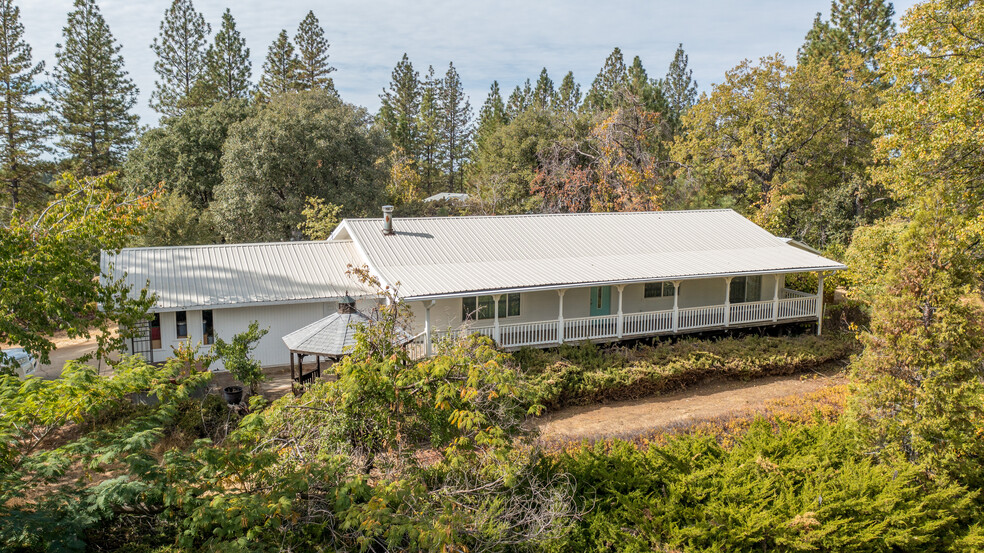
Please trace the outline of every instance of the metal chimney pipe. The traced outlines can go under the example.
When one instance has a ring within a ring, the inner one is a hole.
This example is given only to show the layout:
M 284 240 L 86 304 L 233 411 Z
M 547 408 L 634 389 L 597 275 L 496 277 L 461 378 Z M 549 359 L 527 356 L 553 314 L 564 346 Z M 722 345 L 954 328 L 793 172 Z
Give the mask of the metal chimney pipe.
M 394 234 L 392 215 L 395 208 L 391 205 L 382 205 L 383 217 L 383 226 L 382 230 L 383 234 L 388 235 Z

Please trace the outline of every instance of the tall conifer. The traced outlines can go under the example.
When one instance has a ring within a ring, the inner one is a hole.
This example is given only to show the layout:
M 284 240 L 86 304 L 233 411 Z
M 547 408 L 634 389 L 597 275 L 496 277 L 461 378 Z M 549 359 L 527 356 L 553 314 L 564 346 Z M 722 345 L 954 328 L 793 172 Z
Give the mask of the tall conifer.
M 697 91 L 697 84 L 692 77 L 693 71 L 688 66 L 689 59 L 681 44 L 679 44 L 669 68 L 665 79 L 660 83 L 664 94 L 669 104 L 671 122 L 675 129 L 679 124 L 680 119 L 695 104 Z
M 448 179 L 449 190 L 454 191 L 462 187 L 463 183 L 463 166 L 470 148 L 473 130 L 471 123 L 472 110 L 458 74 L 452 63 L 449 63 L 449 67 L 440 86 L 440 108 L 441 118 L 440 123 L 441 151 Z
M 605 63 L 593 82 L 585 98 L 585 107 L 593 111 L 606 111 L 612 108 L 615 102 L 616 93 L 628 83 L 628 74 L 621 51 L 617 46 L 606 59 Z
M 418 122 L 421 106 L 421 84 L 419 80 L 419 73 L 415 71 L 405 52 L 402 58 L 394 68 L 389 86 L 381 95 L 380 122 L 395 146 L 401 148 L 405 154 L 415 159 L 418 154 L 419 147 L 418 143 L 419 139 Z
M 554 102 L 553 109 L 556 111 L 570 113 L 574 112 L 579 108 L 581 101 L 580 85 L 575 80 L 573 73 L 569 71 L 565 76 L 554 97 Z
M 98 175 L 117 168 L 129 146 L 133 143 L 139 118 L 130 111 L 137 102 L 137 89 L 125 71 L 123 58 L 119 53 L 121 48 L 112 35 L 94 0 L 76 0 L 63 31 L 64 43 L 58 45 L 52 97 L 57 117 L 57 129 L 61 137 L 58 144 L 69 156 L 78 171 L 85 175 Z
M 532 87 L 529 79 L 527 79 L 523 87 L 517 86 L 510 95 L 506 107 L 506 112 L 507 116 L 510 120 L 514 119 L 529 109 L 532 104 Z
M 334 90 L 333 80 L 328 76 L 337 69 L 330 65 L 328 50 L 330 45 L 325 38 L 323 29 L 313 11 L 309 12 L 300 24 L 294 39 L 298 49 L 300 62 L 300 79 L 302 90 L 317 89 Z
M 299 73 L 300 69 L 300 63 L 285 29 L 281 31 L 277 38 L 270 46 L 263 68 L 264 72 L 258 85 L 258 92 L 261 97 L 269 98 L 275 95 L 300 89 Z
M 832 0 L 829 22 L 822 21 L 821 14 L 816 15 L 813 26 L 807 35 L 804 46 L 800 49 L 799 56 L 801 60 L 817 57 L 827 58 L 840 56 L 846 53 L 857 53 L 873 69 L 877 69 L 876 56 L 883 50 L 894 35 L 896 30 L 893 18 L 895 14 L 893 3 L 883 0 Z
M 247 98 L 251 85 L 252 67 L 250 59 L 250 51 L 238 30 L 234 18 L 228 8 L 222 16 L 222 24 L 206 54 L 206 78 L 202 83 L 201 98 L 208 103 L 230 99 Z
M 44 70 L 44 62 L 33 64 L 31 47 L 23 39 L 24 28 L 20 20 L 20 9 L 10 0 L 0 0 L 0 101 L 2 125 L 0 140 L 2 163 L 0 174 L 11 207 L 15 208 L 22 199 L 35 199 L 44 190 L 40 178 L 39 160 L 40 154 L 46 151 L 44 128 L 42 118 L 45 112 L 44 105 L 36 98 L 42 89 L 37 80 Z
M 485 101 L 479 111 L 478 125 L 475 132 L 475 139 L 477 146 L 486 141 L 494 132 L 502 126 L 508 123 L 505 106 L 501 94 L 498 82 L 494 81 L 490 87 L 490 91 Z
M 427 74 L 421 84 L 421 97 L 420 112 L 418 124 L 420 153 L 419 154 L 420 168 L 422 180 L 421 184 L 428 193 L 433 193 L 438 183 L 439 171 L 439 155 L 441 114 L 440 91 L 441 80 L 437 78 L 433 66 L 429 66 Z
M 538 109 L 546 109 L 550 107 L 553 102 L 555 91 L 553 82 L 549 76 L 546 68 L 543 68 L 540 74 L 532 94 L 531 105 Z
M 166 12 L 160 26 L 160 33 L 151 46 L 157 57 L 153 67 L 161 80 L 155 81 L 155 89 L 152 94 L 150 104 L 153 109 L 167 116 L 179 116 L 186 108 L 195 106 L 192 90 L 204 74 L 207 38 L 212 29 L 201 14 L 196 11 L 191 0 L 174 0 Z

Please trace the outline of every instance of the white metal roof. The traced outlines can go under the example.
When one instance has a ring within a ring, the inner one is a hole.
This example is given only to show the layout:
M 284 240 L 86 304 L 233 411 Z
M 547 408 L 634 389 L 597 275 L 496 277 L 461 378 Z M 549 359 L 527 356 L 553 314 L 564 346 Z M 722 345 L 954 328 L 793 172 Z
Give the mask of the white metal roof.
M 103 274 L 126 274 L 126 282 L 134 292 L 141 290 L 149 280 L 151 291 L 158 295 L 154 311 L 168 311 L 212 307 L 236 307 L 253 304 L 299 303 L 334 300 L 348 294 L 355 296 L 373 295 L 372 291 L 356 279 L 346 274 L 348 263 L 360 267 L 364 262 L 350 243 L 303 242 L 269 243 L 173 247 L 127 248 L 114 255 L 108 252 L 101 253 L 101 269 Z
M 333 237 L 340 244 L 351 238 L 371 269 L 390 285 L 398 284 L 401 296 L 411 300 L 447 295 L 464 295 L 475 292 L 557 288 L 567 286 L 784 272 L 845 269 L 844 265 L 784 242 L 732 210 L 704 210 L 696 211 L 417 218 L 394 218 L 395 235 L 381 233 L 382 219 L 352 219 L 344 221 Z

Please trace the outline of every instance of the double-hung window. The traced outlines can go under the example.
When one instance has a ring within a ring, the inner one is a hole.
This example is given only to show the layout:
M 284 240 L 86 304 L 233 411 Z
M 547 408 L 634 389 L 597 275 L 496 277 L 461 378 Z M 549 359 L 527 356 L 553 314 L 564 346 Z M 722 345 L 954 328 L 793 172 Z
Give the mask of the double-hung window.
M 672 282 L 652 282 L 645 284 L 644 297 L 647 298 L 674 297 L 674 286 Z
M 462 320 L 487 320 L 495 318 L 495 302 L 493 296 L 489 295 L 479 296 L 462 298 Z M 498 303 L 498 315 L 500 319 L 510 317 L 515 317 L 520 315 L 521 310 L 520 293 L 506 294 L 501 296 Z

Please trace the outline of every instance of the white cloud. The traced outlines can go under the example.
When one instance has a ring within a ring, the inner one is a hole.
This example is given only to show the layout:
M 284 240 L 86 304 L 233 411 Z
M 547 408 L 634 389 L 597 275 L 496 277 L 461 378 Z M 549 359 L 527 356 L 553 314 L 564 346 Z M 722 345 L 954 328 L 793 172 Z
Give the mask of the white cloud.
M 492 81 L 497 79 L 506 93 L 527 78 L 535 79 L 544 65 L 556 83 L 571 69 L 585 91 L 613 47 L 620 46 L 629 61 L 638 54 L 652 77 L 664 75 L 677 44 L 682 42 L 702 90 L 723 79 L 724 72 L 746 58 L 754 59 L 777 52 L 793 58 L 816 13 L 829 11 L 829 0 L 768 0 L 737 2 L 733 0 L 647 1 L 530 0 L 478 1 L 445 0 L 325 1 L 297 0 L 199 0 L 194 3 L 216 30 L 225 7 L 229 6 L 252 52 L 254 81 L 259 76 L 267 48 L 283 27 L 292 35 L 308 10 L 313 10 L 325 28 L 333 64 L 339 69 L 333 78 L 344 99 L 376 110 L 381 89 L 387 85 L 392 68 L 405 51 L 421 74 L 430 63 L 440 75 L 453 60 L 476 109 L 481 104 Z M 170 0 L 99 0 L 99 5 L 115 37 L 122 45 L 126 65 L 141 92 L 139 112 L 145 124 L 153 124 L 158 117 L 147 105 L 154 83 L 154 56 L 149 47 Z M 21 0 L 22 19 L 36 59 L 44 59 L 50 68 L 72 0 Z M 915 1 L 896 2 L 896 10 L 901 13 Z

